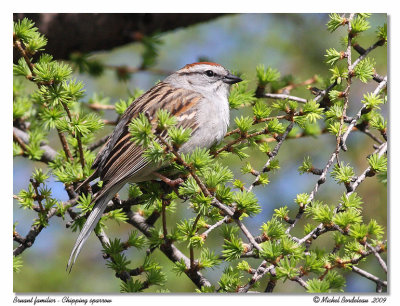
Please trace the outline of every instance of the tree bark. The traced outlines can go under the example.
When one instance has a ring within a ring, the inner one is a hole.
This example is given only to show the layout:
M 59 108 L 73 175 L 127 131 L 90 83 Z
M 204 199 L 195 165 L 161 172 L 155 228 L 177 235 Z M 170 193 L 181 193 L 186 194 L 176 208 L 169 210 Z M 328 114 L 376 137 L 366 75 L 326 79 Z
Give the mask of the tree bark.
M 113 48 L 140 40 L 144 35 L 148 35 L 156 32 L 166 32 L 181 27 L 186 27 L 197 23 L 212 20 L 224 14 L 217 13 L 133 13 L 129 14 L 119 13 L 46 13 L 42 14 L 34 13 L 15 13 L 13 16 L 14 21 L 26 17 L 34 21 L 40 32 L 44 34 L 48 39 L 48 44 L 46 47 L 46 52 L 52 55 L 56 59 L 69 59 L 69 55 L 73 52 L 89 53 L 94 51 L 109 50 Z M 18 58 L 14 52 L 14 61 Z

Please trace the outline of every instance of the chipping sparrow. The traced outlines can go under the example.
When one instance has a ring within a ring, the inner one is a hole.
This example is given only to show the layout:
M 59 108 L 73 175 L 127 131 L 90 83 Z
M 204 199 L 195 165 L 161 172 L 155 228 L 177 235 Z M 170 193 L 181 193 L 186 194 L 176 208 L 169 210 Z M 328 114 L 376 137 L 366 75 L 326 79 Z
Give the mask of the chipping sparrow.
M 242 81 L 239 77 L 235 76 L 219 64 L 207 62 L 200 62 L 187 65 L 181 69 L 167 77 L 137 99 L 131 104 L 122 116 L 112 134 L 97 155 L 92 167 L 95 171 L 81 186 L 99 177 L 103 182 L 103 187 L 94 197 L 95 205 L 81 231 L 78 237 L 70 256 L 67 268 L 73 265 L 83 245 L 98 222 L 111 198 L 128 182 L 138 182 L 150 180 L 155 178 L 154 173 L 160 166 L 150 164 L 143 156 L 141 147 L 133 143 L 128 128 L 129 124 L 133 118 L 137 117 L 139 113 L 148 113 L 150 118 L 154 118 L 157 110 L 162 109 L 168 110 L 177 119 L 178 125 L 192 130 L 191 138 L 179 148 L 179 153 L 189 153 L 197 147 L 210 148 L 213 144 L 218 143 L 224 138 L 229 122 L 229 109 L 228 98 L 230 85 Z

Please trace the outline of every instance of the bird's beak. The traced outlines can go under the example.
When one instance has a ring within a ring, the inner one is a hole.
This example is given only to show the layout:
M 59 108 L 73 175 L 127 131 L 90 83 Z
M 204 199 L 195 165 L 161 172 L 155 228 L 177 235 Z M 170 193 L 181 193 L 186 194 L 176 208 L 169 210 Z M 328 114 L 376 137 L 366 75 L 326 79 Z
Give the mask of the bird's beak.
M 222 80 L 223 80 L 224 83 L 230 84 L 234 84 L 242 81 L 242 79 L 237 76 L 234 75 L 230 73 L 228 75 L 224 76 Z

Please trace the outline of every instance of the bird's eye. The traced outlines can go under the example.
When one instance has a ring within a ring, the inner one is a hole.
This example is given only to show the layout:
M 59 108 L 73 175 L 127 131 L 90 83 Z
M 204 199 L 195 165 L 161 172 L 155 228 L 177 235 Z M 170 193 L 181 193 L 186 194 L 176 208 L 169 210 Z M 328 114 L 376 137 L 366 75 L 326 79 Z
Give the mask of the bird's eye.
M 209 70 L 205 71 L 205 74 L 209 77 L 213 77 L 215 75 L 213 71 Z

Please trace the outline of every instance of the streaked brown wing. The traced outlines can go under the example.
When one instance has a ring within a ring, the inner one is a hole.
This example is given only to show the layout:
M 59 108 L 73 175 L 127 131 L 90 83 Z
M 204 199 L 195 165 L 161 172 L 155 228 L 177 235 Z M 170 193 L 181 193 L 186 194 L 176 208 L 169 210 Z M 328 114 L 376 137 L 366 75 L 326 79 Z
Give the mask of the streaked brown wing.
M 98 175 L 106 184 L 114 185 L 132 176 L 149 164 L 142 155 L 143 152 L 141 148 L 133 143 L 128 128 L 129 122 L 140 113 L 148 112 L 153 119 L 152 122 L 155 127 L 156 121 L 156 111 L 161 108 L 166 109 L 178 119 L 178 125 L 187 128 L 191 128 L 194 133 L 197 128 L 196 118 L 197 104 L 203 97 L 199 94 L 190 90 L 173 88 L 169 84 L 161 82 L 147 92 L 131 104 L 130 106 L 121 118 L 108 142 L 99 153 L 94 164 L 98 171 Z

